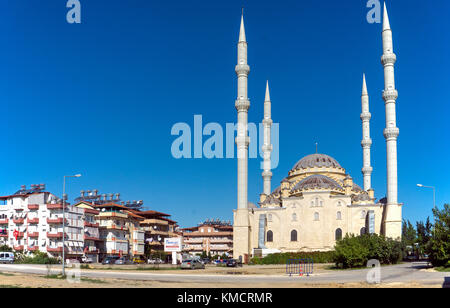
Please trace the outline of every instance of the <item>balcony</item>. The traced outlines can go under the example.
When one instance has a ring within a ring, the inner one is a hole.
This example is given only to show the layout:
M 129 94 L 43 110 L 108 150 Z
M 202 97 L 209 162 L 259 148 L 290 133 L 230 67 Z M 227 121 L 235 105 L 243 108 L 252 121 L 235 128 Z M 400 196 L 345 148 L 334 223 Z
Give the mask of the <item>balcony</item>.
M 47 209 L 50 210 L 54 210 L 58 209 L 61 210 L 63 209 L 63 205 L 61 204 L 47 204 Z M 67 204 L 66 207 L 67 209 Z
M 47 218 L 47 223 L 50 224 L 62 224 L 63 222 L 63 218 Z M 67 225 L 67 218 L 65 221 Z
M 39 210 L 39 204 L 29 204 L 28 207 L 29 210 Z
M 87 227 L 97 228 L 99 227 L 99 223 L 96 223 L 84 222 L 84 226 Z
M 30 251 L 38 251 L 39 250 L 39 246 L 34 246 L 32 247 L 27 247 L 27 250 Z
M 108 224 L 106 225 L 100 225 L 102 226 L 99 226 L 107 229 L 120 230 L 126 231 L 129 229 L 125 226 L 121 226 L 114 224 Z
M 28 217 L 27 222 L 29 224 L 38 224 L 39 222 L 39 218 L 35 218 L 29 219 Z
M 49 238 L 53 238 L 54 240 L 54 238 L 58 239 L 63 237 L 63 233 L 62 232 L 52 233 L 47 232 L 47 237 Z M 68 237 L 67 234 L 65 235 L 66 239 Z
M 28 238 L 34 238 L 39 237 L 39 232 L 28 232 L 27 234 Z
M 12 220 L 14 221 L 13 222 L 16 224 L 23 224 L 25 220 L 24 218 L 16 218 Z
M 13 246 L 13 249 L 17 251 L 23 251 L 24 250 L 24 246 L 22 245 L 18 245 L 20 246 Z
M 84 240 L 97 241 L 101 241 L 103 240 L 97 237 L 88 236 L 84 235 Z
M 86 209 L 88 208 L 84 209 L 84 212 L 87 213 L 95 215 L 97 215 L 101 212 L 100 211 L 92 209 Z
M 47 246 L 47 252 L 58 252 L 62 253 L 62 247 L 53 247 Z M 67 246 L 65 249 L 65 252 L 68 252 Z
M 17 232 L 16 235 L 17 233 L 17 238 L 23 238 L 25 234 L 23 233 L 25 232 Z
M 6 231 L 6 234 L 2 233 L 0 233 L 0 238 L 8 238 L 8 234 Z
M 7 219 L 0 219 L 0 225 L 4 225 L 9 223 L 9 219 L 5 218 Z

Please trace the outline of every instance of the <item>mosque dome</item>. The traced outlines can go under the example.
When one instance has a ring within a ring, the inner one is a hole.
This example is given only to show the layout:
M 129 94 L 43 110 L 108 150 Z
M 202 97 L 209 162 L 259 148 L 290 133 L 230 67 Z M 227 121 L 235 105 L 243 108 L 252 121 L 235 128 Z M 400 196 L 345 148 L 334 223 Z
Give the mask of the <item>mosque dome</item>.
M 296 164 L 293 168 L 292 171 L 317 167 L 340 168 L 342 169 L 341 165 L 333 158 L 327 155 L 323 154 L 312 154 L 303 158 L 299 161 Z
M 343 187 L 340 185 L 334 180 L 326 176 L 317 174 L 318 175 L 313 175 L 308 177 L 297 183 L 293 189 L 293 191 L 301 190 L 316 189 L 324 189 L 339 190 L 343 190 Z

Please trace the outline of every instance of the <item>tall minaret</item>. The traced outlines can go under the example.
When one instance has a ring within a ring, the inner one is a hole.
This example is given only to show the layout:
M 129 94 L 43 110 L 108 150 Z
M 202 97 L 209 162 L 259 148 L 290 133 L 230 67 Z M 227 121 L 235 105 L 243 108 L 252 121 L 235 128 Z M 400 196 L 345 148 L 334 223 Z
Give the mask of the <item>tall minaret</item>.
M 362 112 L 361 114 L 363 138 L 361 143 L 363 150 L 363 166 L 362 170 L 364 181 L 364 190 L 367 191 L 371 189 L 371 176 L 373 169 L 371 166 L 371 150 L 372 140 L 370 137 L 370 124 L 371 114 L 369 111 L 369 99 L 366 82 L 365 73 L 363 76 L 362 97 L 361 95 Z
M 271 105 L 269 89 L 269 85 L 268 80 L 266 86 L 266 91 L 264 105 L 264 118 L 262 122 L 264 127 L 264 143 L 262 147 L 263 154 L 264 160 L 263 166 L 264 170 L 262 174 L 263 180 L 263 193 L 266 195 L 270 195 L 271 191 L 271 179 L 272 175 L 271 168 L 271 154 L 272 150 L 271 139 L 271 128 L 272 124 L 271 113 Z
M 250 247 L 249 234 L 248 191 L 248 147 L 250 141 L 248 135 L 248 110 L 250 106 L 250 102 L 248 98 L 248 77 L 250 69 L 247 63 L 247 45 L 245 33 L 243 14 L 242 13 L 238 46 L 238 62 L 235 69 L 238 79 L 238 96 L 235 105 L 238 117 L 236 142 L 237 148 L 238 172 L 238 206 L 235 212 L 233 229 L 234 233 L 234 241 L 233 252 L 236 257 L 248 255 Z
M 383 49 L 383 54 L 381 61 L 384 67 L 384 72 L 385 88 L 382 95 L 385 102 L 386 118 L 386 127 L 384 131 L 387 147 L 387 200 L 384 224 L 384 232 L 386 236 L 394 239 L 401 238 L 401 228 L 402 220 L 401 207 L 398 203 L 397 190 L 398 192 L 397 181 L 397 139 L 399 135 L 399 130 L 396 125 L 396 101 L 398 93 L 395 87 L 394 70 L 394 65 L 396 61 L 396 56 L 393 51 L 393 46 L 392 31 L 390 27 L 389 19 L 386 7 L 384 3 L 383 29 L 382 33 Z

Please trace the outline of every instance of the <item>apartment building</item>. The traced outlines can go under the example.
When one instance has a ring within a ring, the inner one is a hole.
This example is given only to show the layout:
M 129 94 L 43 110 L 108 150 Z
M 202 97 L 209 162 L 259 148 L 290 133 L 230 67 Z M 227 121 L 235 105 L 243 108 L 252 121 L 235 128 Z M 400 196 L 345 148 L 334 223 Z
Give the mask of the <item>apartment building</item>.
M 95 209 L 91 203 L 82 201 L 76 204 L 75 207 L 83 209 L 83 220 L 84 224 L 83 237 L 84 241 L 83 252 L 86 257 L 91 258 L 95 262 L 99 262 L 100 247 L 102 247 L 103 240 L 100 236 L 99 227 L 99 223 L 96 218 L 99 213 L 99 210 Z
M 183 233 L 184 252 L 192 254 L 200 254 L 203 252 L 210 253 L 212 256 L 226 254 L 232 257 L 233 241 L 233 227 L 231 223 L 218 220 L 209 220 L 209 219 L 204 222 L 199 224 L 195 227 L 181 229 Z
M 171 215 L 160 212 L 151 210 L 147 211 L 133 211 L 144 218 L 144 220 L 140 222 L 140 227 L 145 233 L 145 244 L 147 248 L 150 253 L 164 251 L 164 239 L 169 238 L 181 236 L 176 230 L 177 228 L 177 222 L 167 218 L 171 216 Z
M 0 204 L 0 245 L 7 245 L 13 248 L 17 252 L 28 252 L 39 251 L 46 252 L 53 257 L 61 257 L 63 249 L 63 236 L 65 237 L 65 254 L 67 258 L 75 258 L 80 257 L 83 253 L 83 223 L 82 218 L 83 214 L 81 210 L 67 203 L 65 205 L 65 233 L 63 234 L 63 209 L 62 200 L 53 194 L 46 192 L 44 183 L 37 185 L 32 185 L 27 189 L 24 185 L 14 194 L 0 197 L 0 201 L 4 204 Z

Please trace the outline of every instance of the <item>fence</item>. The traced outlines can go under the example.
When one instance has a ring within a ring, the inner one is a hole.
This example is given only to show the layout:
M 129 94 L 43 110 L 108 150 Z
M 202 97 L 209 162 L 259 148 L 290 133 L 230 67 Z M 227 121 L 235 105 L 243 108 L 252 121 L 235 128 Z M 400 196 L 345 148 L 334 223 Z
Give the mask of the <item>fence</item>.
M 289 259 L 286 264 L 286 272 L 289 276 L 296 275 L 302 276 L 305 275 L 309 276 L 309 275 L 313 273 L 314 266 L 314 262 L 313 259 Z

